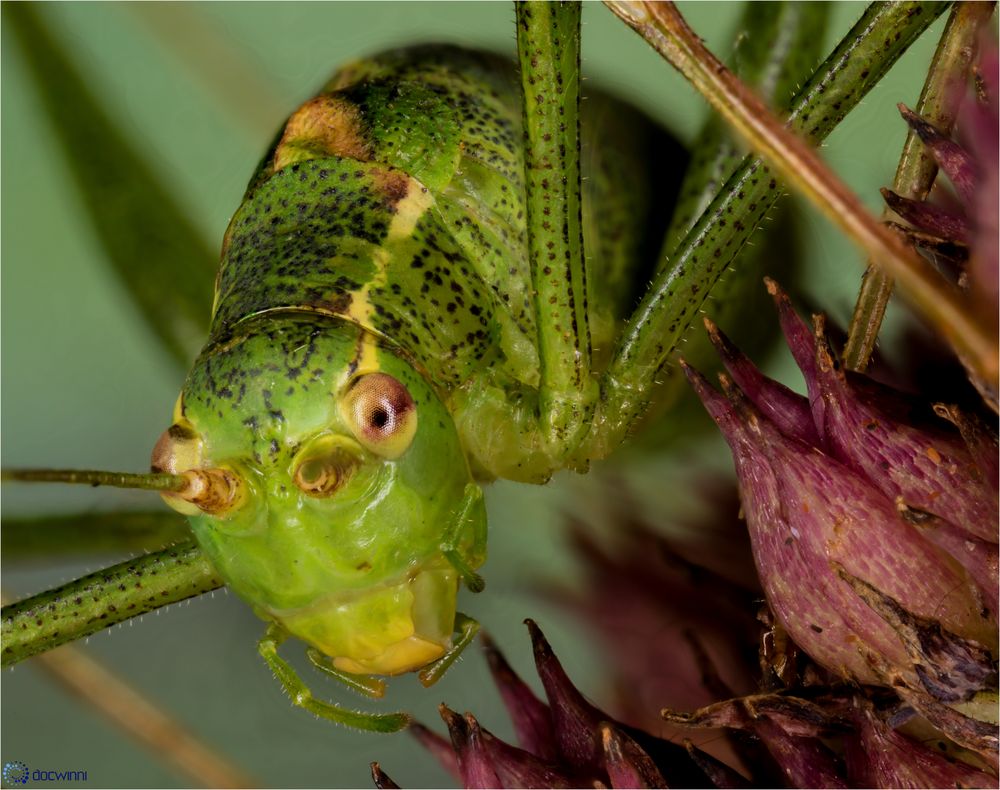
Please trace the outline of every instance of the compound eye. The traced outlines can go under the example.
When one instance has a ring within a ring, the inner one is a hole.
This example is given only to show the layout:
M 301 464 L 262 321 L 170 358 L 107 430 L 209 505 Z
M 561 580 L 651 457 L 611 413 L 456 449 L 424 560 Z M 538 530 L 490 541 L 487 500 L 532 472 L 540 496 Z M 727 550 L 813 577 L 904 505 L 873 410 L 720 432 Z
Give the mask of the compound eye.
M 417 415 L 414 401 L 405 387 L 393 377 L 382 373 L 371 373 L 357 378 L 350 386 L 341 403 L 342 412 L 357 439 L 364 447 L 380 456 L 391 459 L 398 458 L 408 449 L 416 432 Z
M 151 457 L 151 472 L 167 472 L 175 474 L 199 466 L 201 461 L 202 443 L 200 436 L 185 419 L 170 426 L 160 437 L 154 447 Z
M 181 417 L 162 434 L 154 447 L 151 457 L 151 471 L 178 474 L 191 469 L 199 468 L 202 463 L 203 443 L 201 438 L 188 421 Z M 185 515 L 199 515 L 202 511 L 195 505 L 169 493 L 164 493 L 162 498 L 172 508 Z

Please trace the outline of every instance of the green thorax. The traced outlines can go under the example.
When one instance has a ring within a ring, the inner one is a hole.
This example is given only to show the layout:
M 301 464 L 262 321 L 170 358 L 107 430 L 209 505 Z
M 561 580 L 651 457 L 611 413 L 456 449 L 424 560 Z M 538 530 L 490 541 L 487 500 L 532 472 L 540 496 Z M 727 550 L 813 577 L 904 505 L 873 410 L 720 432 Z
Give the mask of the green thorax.
M 538 367 L 526 243 L 520 98 L 512 64 L 497 57 L 439 45 L 390 52 L 346 67 L 290 118 L 276 146 L 264 160 L 226 234 L 212 329 L 213 340 L 225 339 L 237 323 L 260 313 L 289 310 L 322 313 L 351 321 L 387 339 L 422 368 L 443 391 L 453 389 L 488 368 L 529 386 L 537 383 Z M 591 140 L 584 152 L 586 233 L 596 266 L 589 287 L 595 346 L 608 348 L 616 319 L 627 309 L 650 187 L 634 141 L 650 128 L 637 114 L 609 101 L 589 101 Z M 633 143 L 621 146 L 622 135 L 631 135 Z

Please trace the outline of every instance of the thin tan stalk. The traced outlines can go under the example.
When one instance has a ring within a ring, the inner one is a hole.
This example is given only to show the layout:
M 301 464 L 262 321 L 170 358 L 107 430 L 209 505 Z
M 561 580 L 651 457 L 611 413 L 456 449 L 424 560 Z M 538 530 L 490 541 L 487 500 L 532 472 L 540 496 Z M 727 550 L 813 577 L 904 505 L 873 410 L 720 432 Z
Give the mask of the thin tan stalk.
M 207 86 L 214 100 L 225 107 L 233 117 L 241 120 L 253 136 L 273 134 L 276 122 L 293 110 L 293 100 L 283 95 L 248 51 L 235 43 L 212 17 L 209 6 L 195 3 L 126 3 L 121 5 L 145 26 L 147 30 L 201 86 Z
M 959 294 L 921 256 L 864 209 L 857 197 L 821 160 L 807 144 L 785 128 L 784 124 L 703 45 L 672 3 L 608 0 L 607 5 L 678 69 L 744 139 L 779 172 L 785 182 L 797 188 L 873 258 L 891 276 L 895 278 L 922 312 L 947 338 L 979 377 L 996 388 L 1000 364 L 996 326 L 983 326 Z
M 82 700 L 155 755 L 199 786 L 226 788 L 259 787 L 257 783 L 226 759 L 212 750 L 180 723 L 139 692 L 119 679 L 100 663 L 81 650 L 71 646 L 64 646 L 34 657 L 32 663 L 63 688 Z

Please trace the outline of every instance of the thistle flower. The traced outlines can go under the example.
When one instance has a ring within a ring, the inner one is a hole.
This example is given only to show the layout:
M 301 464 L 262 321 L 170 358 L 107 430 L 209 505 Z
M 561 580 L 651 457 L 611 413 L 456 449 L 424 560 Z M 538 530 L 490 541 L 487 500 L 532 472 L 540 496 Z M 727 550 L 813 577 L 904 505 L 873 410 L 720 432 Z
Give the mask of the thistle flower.
M 964 566 L 976 584 L 985 606 L 996 616 L 998 611 L 998 468 L 996 435 L 975 415 L 948 404 L 928 404 L 863 376 L 842 370 L 827 341 L 822 317 L 817 317 L 815 336 L 795 312 L 787 297 L 773 281 L 768 281 L 786 340 L 807 384 L 809 410 L 819 437 L 812 443 L 867 478 L 875 487 L 893 501 L 903 519 Z M 712 327 L 709 332 L 724 361 L 737 380 L 745 378 L 744 369 L 753 367 Z M 785 409 L 807 411 L 801 400 L 785 404 Z M 730 362 L 733 357 L 742 359 L 739 366 Z M 757 404 L 763 399 L 759 396 L 750 398 Z M 770 390 L 781 386 L 771 381 Z
M 536 667 L 548 701 L 542 702 L 514 672 L 498 649 L 487 638 L 485 648 L 490 668 L 511 717 L 520 746 L 510 745 L 490 733 L 470 714 L 461 715 L 442 705 L 440 711 L 449 731 L 450 742 L 420 724 L 411 727 L 412 734 L 466 787 L 576 787 L 601 785 L 614 788 L 746 786 L 746 778 L 729 766 L 692 746 L 685 748 L 620 722 L 591 704 L 572 683 L 539 628 L 530 619 L 527 623 L 533 644 Z
M 847 770 L 853 785 L 859 787 L 996 787 L 996 777 L 962 762 L 948 759 L 940 753 L 890 727 L 869 702 L 855 696 L 852 700 L 851 716 L 855 725 L 849 736 L 844 739 Z
M 912 708 L 897 705 L 890 691 L 820 683 L 804 686 L 800 680 L 781 690 L 731 698 L 686 714 L 667 709 L 661 713 L 667 722 L 689 731 L 724 728 L 732 734 L 741 771 L 704 753 L 686 739 L 682 747 L 621 723 L 589 703 L 571 682 L 538 627 L 527 621 L 534 645 L 536 666 L 548 701 L 540 701 L 488 639 L 483 641 L 490 667 L 513 723 L 519 747 L 505 742 L 486 730 L 472 714 L 461 715 L 444 705 L 439 707 L 449 733 L 448 739 L 419 724 L 411 725 L 411 734 L 466 788 L 598 787 L 633 788 L 683 786 L 733 788 L 756 786 L 818 787 L 994 787 L 997 779 L 986 770 L 957 760 L 896 730 L 914 716 Z M 371 765 L 376 788 L 398 788 L 377 763 Z
M 759 627 L 755 614 L 760 593 L 745 532 L 737 517 L 739 504 L 732 486 L 706 485 L 705 495 L 712 497 L 714 507 L 706 521 L 712 524 L 716 559 L 732 546 L 734 555 L 720 570 L 709 569 L 697 546 L 679 544 L 656 535 L 652 528 L 627 516 L 614 527 L 614 541 L 602 546 L 580 520 L 570 521 L 575 554 L 581 561 L 585 580 L 573 594 L 557 593 L 555 597 L 586 623 L 606 648 L 616 693 L 615 710 L 625 721 L 647 729 L 659 725 L 660 707 L 695 708 L 719 698 L 719 682 L 742 693 L 755 689 L 755 660 Z M 697 535 L 697 526 L 687 531 Z
M 891 700 L 864 689 L 827 687 L 816 690 L 798 689 L 791 693 L 761 694 L 727 700 L 689 713 L 663 712 L 667 719 L 688 727 L 724 727 L 756 735 L 780 764 L 785 782 L 789 787 L 913 787 L 995 787 L 998 779 L 987 771 L 951 757 L 897 729 L 913 718 L 912 710 L 894 705 Z M 810 693 L 809 699 L 794 693 Z
M 796 643 L 834 675 L 857 682 L 901 687 L 926 707 L 968 699 L 996 684 L 996 660 L 987 646 L 996 645 L 996 485 L 988 458 L 989 432 L 972 418 L 945 410 L 966 434 L 936 416 L 931 408 L 862 377 L 847 376 L 837 365 L 819 320 L 815 336 L 797 316 L 775 284 L 770 283 L 787 340 L 806 380 L 808 399 L 765 379 L 710 322 L 709 333 L 736 383 L 722 375 L 724 395 L 712 389 L 705 378 L 685 365 L 688 378 L 732 448 L 755 559 L 770 607 Z
M 727 398 L 715 392 L 700 375 L 686 367 L 690 380 L 732 448 L 741 485 L 742 499 L 758 569 L 769 604 L 797 644 L 828 670 L 863 683 L 884 683 L 888 666 L 899 670 L 911 686 L 920 684 L 897 636 L 889 625 L 865 604 L 848 583 L 841 579 L 831 563 L 837 562 L 853 577 L 876 580 L 892 599 L 905 601 L 904 607 L 929 618 L 936 614 L 950 632 L 992 643 L 991 623 L 982 616 L 980 604 L 967 592 L 967 580 L 936 549 L 899 518 L 893 503 L 856 472 L 795 438 L 784 435 L 732 385 Z M 917 579 L 912 576 L 915 568 L 922 569 Z
M 995 468 L 995 440 L 991 449 L 985 428 L 971 415 L 956 415 L 969 424 L 966 433 L 974 432 L 980 441 L 971 446 L 954 425 L 942 420 L 931 405 L 868 378 L 844 371 L 828 345 L 823 318 L 818 316 L 815 336 L 793 310 L 787 296 L 772 282 L 767 283 L 777 304 L 780 319 L 789 347 L 805 378 L 811 413 L 824 448 L 834 457 L 859 471 L 893 501 L 900 499 L 909 510 L 919 510 L 947 520 L 968 535 L 996 543 L 998 517 L 997 482 L 990 464 Z

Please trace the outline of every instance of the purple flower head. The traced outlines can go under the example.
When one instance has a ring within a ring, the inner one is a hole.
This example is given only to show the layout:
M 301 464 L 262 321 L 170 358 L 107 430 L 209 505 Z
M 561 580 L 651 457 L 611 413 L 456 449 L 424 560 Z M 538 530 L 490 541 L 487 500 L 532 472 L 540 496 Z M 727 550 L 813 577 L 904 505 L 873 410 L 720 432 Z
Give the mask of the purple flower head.
M 885 683 L 889 668 L 915 687 L 921 682 L 895 627 L 870 607 L 838 573 L 841 566 L 852 576 L 867 580 L 919 617 L 937 617 L 950 632 L 992 644 L 996 627 L 971 592 L 964 572 L 900 518 L 893 503 L 860 474 L 817 449 L 782 433 L 727 379 L 727 397 L 715 391 L 701 375 L 685 366 L 690 381 L 724 434 L 733 452 L 747 524 L 758 569 L 770 607 L 791 636 L 815 661 L 833 673 L 865 683 Z
M 536 667 L 545 691 L 546 702 L 541 702 L 516 674 L 493 643 L 486 639 L 486 650 L 490 668 L 515 726 L 519 745 L 508 744 L 487 731 L 472 714 L 461 715 L 442 705 L 439 709 L 448 729 L 451 742 L 420 724 L 411 725 L 411 732 L 463 786 L 468 788 L 575 787 L 601 786 L 615 788 L 745 786 L 746 780 L 739 772 L 701 751 L 666 741 L 623 723 L 593 705 L 574 686 L 537 625 L 529 620 L 527 624 L 532 638 Z M 376 781 L 387 781 L 380 768 Z M 717 785 L 712 776 L 725 783 Z

